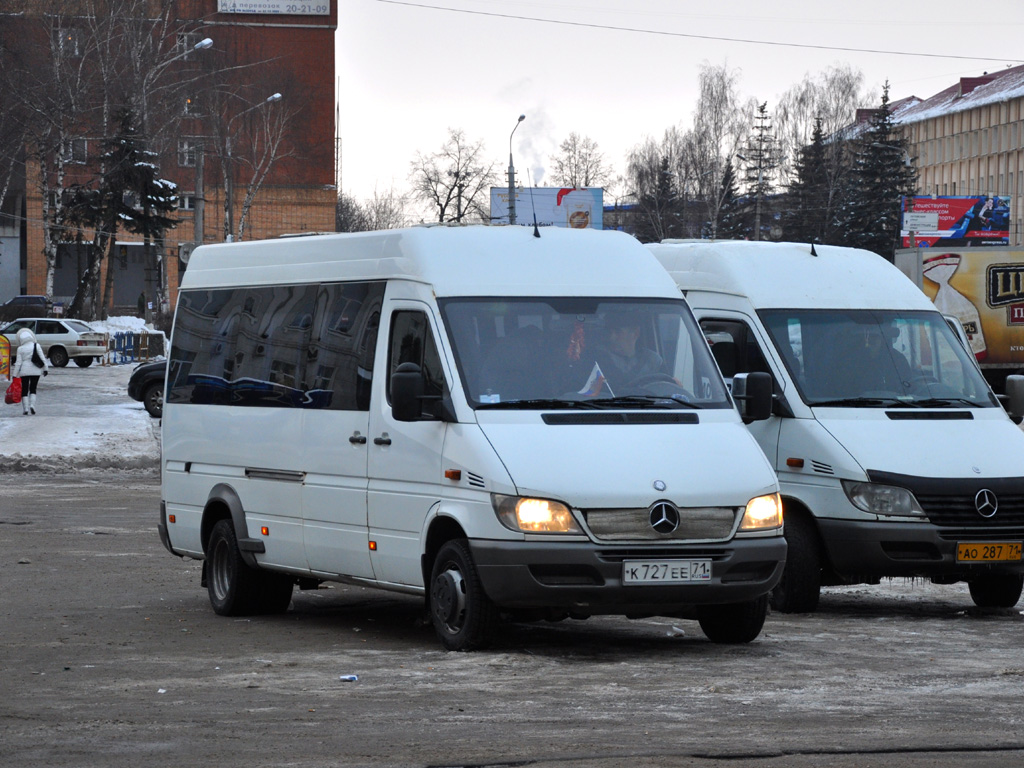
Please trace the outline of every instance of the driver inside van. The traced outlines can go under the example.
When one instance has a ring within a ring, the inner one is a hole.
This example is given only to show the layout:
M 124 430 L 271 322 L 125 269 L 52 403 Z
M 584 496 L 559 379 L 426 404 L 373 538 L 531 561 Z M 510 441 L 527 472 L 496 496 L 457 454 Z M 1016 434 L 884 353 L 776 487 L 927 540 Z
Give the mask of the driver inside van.
M 660 355 L 642 345 L 641 340 L 642 319 L 633 313 L 618 311 L 609 313 L 606 317 L 606 343 L 595 350 L 595 358 L 613 391 L 618 394 L 630 383 L 651 375 L 662 373 L 664 364 Z

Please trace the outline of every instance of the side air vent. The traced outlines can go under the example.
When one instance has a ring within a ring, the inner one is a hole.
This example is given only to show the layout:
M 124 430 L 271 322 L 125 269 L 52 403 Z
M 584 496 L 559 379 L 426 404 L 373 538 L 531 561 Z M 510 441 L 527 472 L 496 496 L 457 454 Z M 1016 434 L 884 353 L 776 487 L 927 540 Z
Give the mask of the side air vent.
M 834 471 L 831 465 L 821 462 L 812 460 L 811 463 L 812 468 L 816 473 L 830 475 L 834 475 Z
M 468 486 L 484 489 L 485 485 L 483 477 L 477 474 L 467 471 L 466 476 Z

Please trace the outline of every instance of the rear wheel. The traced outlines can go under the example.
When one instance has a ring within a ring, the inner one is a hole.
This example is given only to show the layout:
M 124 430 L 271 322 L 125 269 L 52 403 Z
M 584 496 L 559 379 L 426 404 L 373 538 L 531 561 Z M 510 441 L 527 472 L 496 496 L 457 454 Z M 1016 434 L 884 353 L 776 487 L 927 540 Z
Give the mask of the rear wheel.
M 52 365 L 59 368 L 63 368 L 68 364 L 69 358 L 67 351 L 62 347 L 56 346 L 49 349 L 48 356 Z
M 162 416 L 163 396 L 163 381 L 158 381 L 147 386 L 143 394 L 142 401 L 147 412 L 154 418 L 159 418 Z
M 83 368 L 88 367 L 92 364 L 94 358 L 91 356 L 81 356 L 73 358 L 76 365 Z
M 751 642 L 760 634 L 767 616 L 768 596 L 764 595 L 754 600 L 732 604 L 698 606 L 697 616 L 701 629 L 712 642 L 723 644 L 738 644 Z
M 787 542 L 787 557 L 781 580 L 771 592 L 771 607 L 783 613 L 807 613 L 816 611 L 819 602 L 821 583 L 821 551 L 817 536 L 812 523 L 803 516 L 793 515 L 785 518 L 784 531 Z
M 993 573 L 978 577 L 968 581 L 969 588 L 972 599 L 978 607 L 989 607 L 1010 608 L 1017 604 L 1024 589 L 1024 575 L 1012 574 Z
M 429 605 L 431 620 L 441 642 L 447 650 L 466 651 L 486 647 L 492 639 L 499 621 L 498 611 L 484 591 L 465 540 L 453 540 L 443 545 L 435 557 L 429 589 Z
M 246 565 L 238 548 L 236 535 L 230 520 L 224 518 L 215 524 L 207 546 L 207 585 L 210 602 L 216 614 L 231 616 L 247 615 L 258 612 L 262 573 Z

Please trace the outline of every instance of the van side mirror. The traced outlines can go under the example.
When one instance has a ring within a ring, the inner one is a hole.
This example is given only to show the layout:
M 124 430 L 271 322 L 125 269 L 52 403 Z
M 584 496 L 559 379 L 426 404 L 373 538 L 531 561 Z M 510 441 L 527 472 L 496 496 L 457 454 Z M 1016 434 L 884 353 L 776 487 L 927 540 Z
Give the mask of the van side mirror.
M 1020 375 L 1010 375 L 1006 377 L 1005 386 L 1005 401 L 1003 401 L 1004 407 L 1011 419 L 1017 423 L 1020 423 L 1024 414 L 1024 376 Z
M 420 366 L 415 363 L 406 362 L 398 365 L 391 379 L 391 403 L 393 417 L 398 421 L 409 422 L 419 420 L 421 413 L 421 406 L 425 388 L 424 378 Z
M 773 392 L 773 384 L 771 375 L 764 372 L 737 373 L 733 378 L 732 395 L 737 402 L 740 414 L 745 423 L 767 419 L 772 415 Z

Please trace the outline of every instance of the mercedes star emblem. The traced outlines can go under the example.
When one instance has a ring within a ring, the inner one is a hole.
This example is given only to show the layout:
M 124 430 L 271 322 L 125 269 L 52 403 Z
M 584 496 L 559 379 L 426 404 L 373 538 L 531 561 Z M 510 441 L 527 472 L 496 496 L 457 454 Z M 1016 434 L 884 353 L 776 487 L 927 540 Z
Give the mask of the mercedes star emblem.
M 975 495 L 975 506 L 979 514 L 986 518 L 990 518 L 994 516 L 998 509 L 998 500 L 994 492 L 988 489 L 982 489 Z
M 649 512 L 649 518 L 651 526 L 658 533 L 664 535 L 670 534 L 676 530 L 680 522 L 680 516 L 678 508 L 669 502 L 661 501 L 651 506 Z

